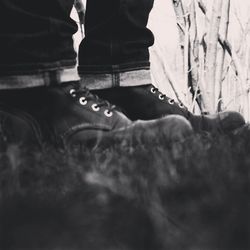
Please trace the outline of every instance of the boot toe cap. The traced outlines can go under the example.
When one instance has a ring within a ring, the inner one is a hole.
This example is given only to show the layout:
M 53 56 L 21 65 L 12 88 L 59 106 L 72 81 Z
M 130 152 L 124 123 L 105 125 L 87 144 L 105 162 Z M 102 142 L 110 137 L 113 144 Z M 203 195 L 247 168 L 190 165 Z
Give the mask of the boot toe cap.
M 219 117 L 221 126 L 223 131 L 228 132 L 236 129 L 240 127 L 245 125 L 245 123 L 246 123 L 244 118 L 239 112 L 231 111 L 226 111 L 219 113 Z

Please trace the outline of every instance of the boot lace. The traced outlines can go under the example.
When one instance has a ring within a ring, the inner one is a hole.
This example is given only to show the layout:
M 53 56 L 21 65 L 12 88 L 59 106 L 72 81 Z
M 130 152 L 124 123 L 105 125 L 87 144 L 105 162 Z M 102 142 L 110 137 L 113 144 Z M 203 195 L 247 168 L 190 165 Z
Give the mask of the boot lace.
M 104 111 L 105 116 L 110 117 L 113 115 L 113 112 L 116 108 L 116 106 L 111 104 L 107 101 L 100 98 L 96 95 L 92 94 L 88 88 L 84 87 L 82 88 L 78 86 L 75 86 L 71 88 L 69 92 L 72 97 L 74 98 L 78 98 L 80 104 L 84 106 L 90 101 L 94 102 L 93 103 L 91 106 L 94 112 L 95 111 L 99 111 L 101 107 L 105 107 L 106 108 Z
M 174 105 L 174 104 L 179 106 L 180 108 L 184 109 L 185 107 L 183 103 L 179 102 L 175 102 L 175 100 L 166 96 L 166 95 L 159 91 L 159 89 L 153 86 L 152 86 L 150 91 L 152 92 L 150 93 L 157 94 L 158 94 L 158 98 L 163 101 L 164 100 L 166 99 L 170 105 Z

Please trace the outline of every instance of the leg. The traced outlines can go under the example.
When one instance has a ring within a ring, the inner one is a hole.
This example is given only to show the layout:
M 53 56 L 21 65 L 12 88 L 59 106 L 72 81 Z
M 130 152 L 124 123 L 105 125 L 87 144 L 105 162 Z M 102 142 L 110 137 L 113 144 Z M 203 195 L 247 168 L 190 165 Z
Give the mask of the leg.
M 153 44 L 154 40 L 152 32 L 146 28 L 148 20 L 149 14 L 153 6 L 153 0 L 109 0 L 105 1 L 99 0 L 92 0 L 87 2 L 85 29 L 85 38 L 82 42 L 79 49 L 79 71 L 80 75 L 84 75 L 83 80 L 85 85 L 91 88 L 105 88 L 113 86 L 128 85 L 139 85 L 151 82 L 149 69 L 150 65 L 149 60 L 149 53 L 148 48 Z M 100 81 L 96 83 L 97 77 Z M 103 85 L 99 86 L 101 81 Z
M 128 125 L 132 122 L 121 113 L 113 109 L 111 105 L 98 100 L 86 90 L 79 90 L 78 74 L 75 69 L 76 54 L 73 48 L 73 42 L 72 35 L 77 31 L 77 25 L 70 17 L 70 13 L 73 6 L 73 0 L 47 0 L 43 1 L 23 0 L 0 0 L 0 34 L 1 40 L 0 55 L 0 133 L 1 141 L 13 142 L 26 140 L 30 141 L 30 137 L 44 141 L 49 141 L 55 144 L 62 144 L 76 140 L 81 141 L 92 131 L 111 131 Z
M 245 123 L 244 119 L 238 112 L 223 112 L 217 115 L 207 116 L 204 115 L 198 116 L 192 114 L 181 104 L 176 103 L 171 99 L 162 94 L 151 83 L 149 68 L 149 54 L 148 49 L 153 43 L 153 35 L 146 27 L 148 20 L 149 14 L 153 5 L 153 0 L 111 0 L 107 1 L 97 0 L 92 0 L 87 3 L 86 18 L 86 37 L 81 43 L 79 55 L 79 72 L 82 78 L 81 82 L 92 90 L 92 92 L 120 107 L 123 111 L 130 119 L 135 120 L 140 119 L 145 120 L 156 119 L 166 115 L 175 114 L 183 116 L 189 120 L 196 131 L 230 131 L 237 128 Z
M 0 0 L 0 18 L 1 24 L 0 28 L 1 44 L 0 52 L 2 53 L 0 60 L 0 140 L 11 142 L 28 139 L 32 130 L 32 137 L 39 137 L 39 141 L 61 146 L 67 146 L 90 143 L 95 145 L 102 138 L 117 136 L 123 137 L 135 134 L 134 131 L 140 130 L 143 137 L 148 129 L 157 126 L 167 131 L 166 138 L 168 138 L 168 127 L 162 121 L 155 121 L 134 123 L 112 105 L 91 94 L 87 89 L 81 89 L 74 70 L 76 62 L 72 36 L 76 30 L 76 25 L 70 18 L 70 14 L 73 4 L 73 0 L 47 0 L 43 1 L 25 0 Z M 175 127 L 172 123 L 182 123 L 184 132 L 192 130 L 188 122 L 175 116 L 169 127 Z M 183 134 L 176 130 L 177 136 Z M 11 22 L 5 22 L 11 18 Z
M 0 29 L 1 43 L 0 52 L 1 56 L 0 61 L 0 73 L 1 79 L 5 76 L 24 75 L 37 75 L 43 72 L 55 72 L 59 73 L 61 69 L 74 68 L 76 61 L 76 54 L 73 48 L 73 43 L 72 36 L 77 30 L 77 26 L 74 21 L 70 19 L 70 14 L 73 4 L 73 0 L 69 0 L 65 1 L 55 0 L 34 1 L 30 0 L 0 0 Z M 3 81 L 1 80 L 0 84 L 0 88 L 3 89 Z M 24 84 L 19 87 L 24 87 Z
M 149 56 L 148 47 L 152 45 L 154 40 L 152 33 L 146 27 L 148 20 L 149 13 L 153 5 L 153 0 L 108 0 L 106 1 L 98 0 L 87 1 L 85 31 L 86 36 L 80 45 L 79 58 L 79 73 L 86 73 L 91 72 L 98 73 L 109 73 L 133 70 L 142 69 L 149 69 Z

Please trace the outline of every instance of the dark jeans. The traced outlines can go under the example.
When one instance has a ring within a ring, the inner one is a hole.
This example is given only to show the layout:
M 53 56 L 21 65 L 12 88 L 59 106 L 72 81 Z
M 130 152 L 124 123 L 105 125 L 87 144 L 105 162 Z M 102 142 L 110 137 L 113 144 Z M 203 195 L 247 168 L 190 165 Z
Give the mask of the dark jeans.
M 33 74 L 45 71 L 70 67 L 76 63 L 76 54 L 73 48 L 73 43 L 72 36 L 77 30 L 77 26 L 74 21 L 70 19 L 70 14 L 74 0 L 0 0 L 0 76 L 12 75 Z
M 70 18 L 70 14 L 74 0 L 0 0 L 0 78 L 3 77 L 17 75 L 26 75 L 65 69 L 66 68 L 74 67 L 76 63 L 76 54 L 73 48 L 73 43 L 72 36 L 77 30 L 77 26 L 74 21 Z M 86 36 L 80 45 L 79 54 L 79 69 L 80 73 L 107 73 L 128 71 L 149 68 L 149 56 L 148 47 L 153 44 L 153 35 L 146 27 L 149 14 L 153 4 L 153 0 L 89 0 L 87 3 L 86 20 Z
M 82 42 L 79 49 L 79 73 L 89 73 L 96 72 L 100 73 L 121 72 L 129 70 L 135 70 L 149 68 L 149 56 L 148 47 L 152 45 L 154 40 L 152 33 L 146 28 L 148 17 L 153 5 L 153 0 L 89 0 L 87 4 L 86 14 L 85 31 L 86 37 Z

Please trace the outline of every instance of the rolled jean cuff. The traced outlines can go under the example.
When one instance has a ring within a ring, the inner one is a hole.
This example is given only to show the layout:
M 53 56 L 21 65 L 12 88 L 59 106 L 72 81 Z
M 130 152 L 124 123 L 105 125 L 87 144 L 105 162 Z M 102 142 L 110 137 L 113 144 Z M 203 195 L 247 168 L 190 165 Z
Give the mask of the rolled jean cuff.
M 48 86 L 53 85 L 56 83 L 60 84 L 60 83 L 72 81 L 76 81 L 80 80 L 76 67 L 73 68 L 63 69 L 47 71 L 41 73 L 26 75 L 18 75 L 6 76 L 0 77 L 0 90 L 9 89 L 16 89 L 27 88 L 44 86 Z
M 124 72 L 132 71 L 136 71 L 144 69 L 150 69 L 150 62 L 147 60 L 142 61 L 138 61 L 127 63 L 107 65 L 100 65 L 94 64 L 90 65 L 86 64 L 81 64 L 80 59 L 82 60 L 84 59 L 80 58 L 79 61 L 78 71 L 80 75 L 84 74 L 108 74 Z
M 144 70 L 139 70 L 124 72 L 108 74 L 87 74 L 81 75 L 81 86 L 83 86 L 93 90 L 96 89 L 103 89 L 115 87 L 126 87 L 146 85 L 151 83 L 151 77 L 150 70 L 142 69 Z

